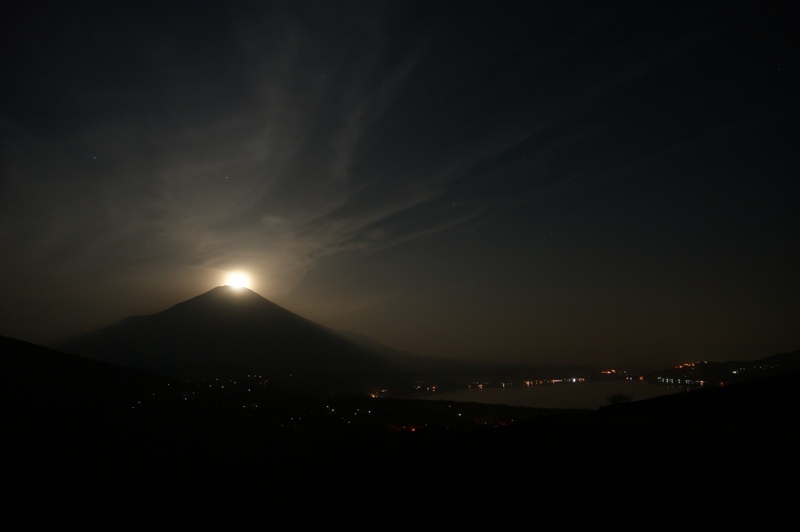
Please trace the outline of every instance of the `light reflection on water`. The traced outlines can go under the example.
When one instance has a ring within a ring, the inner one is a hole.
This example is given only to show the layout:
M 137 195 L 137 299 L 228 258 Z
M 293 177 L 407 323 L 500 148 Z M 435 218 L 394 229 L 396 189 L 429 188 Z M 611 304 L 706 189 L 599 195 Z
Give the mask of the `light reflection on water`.
M 541 408 L 569 408 L 596 409 L 609 404 L 608 397 L 614 395 L 627 395 L 634 401 L 687 391 L 681 386 L 657 385 L 638 380 L 630 381 L 620 380 L 618 381 L 598 381 L 590 382 L 545 384 L 528 386 L 521 384 L 503 387 L 466 388 L 461 390 L 455 390 L 431 392 L 419 392 L 408 396 L 409 399 L 421 399 L 472 402 Z

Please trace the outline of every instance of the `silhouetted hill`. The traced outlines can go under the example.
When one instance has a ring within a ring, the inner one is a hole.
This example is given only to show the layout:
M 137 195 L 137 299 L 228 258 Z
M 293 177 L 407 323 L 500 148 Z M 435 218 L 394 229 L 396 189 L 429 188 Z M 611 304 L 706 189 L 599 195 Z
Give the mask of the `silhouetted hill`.
M 644 376 L 651 383 L 665 383 L 685 385 L 711 385 L 730 384 L 793 372 L 800 371 L 800 350 L 770 355 L 753 360 L 743 361 L 739 360 L 725 361 L 700 361 L 685 363 L 672 367 L 650 372 Z
M 710 527 L 751 527 L 782 528 L 792 512 L 796 478 L 800 468 L 800 437 L 796 425 L 800 415 L 800 372 L 790 372 L 723 386 L 716 386 L 627 403 L 609 405 L 580 416 L 556 416 L 525 420 L 494 432 L 493 438 L 478 438 L 483 453 L 494 456 L 494 470 L 535 472 L 536 478 L 559 479 L 536 493 L 539 498 L 567 512 L 571 501 L 597 509 L 597 515 L 651 519 L 645 527 L 662 528 L 657 524 L 682 522 L 691 529 Z
M 19 406 L 24 406 L 32 401 L 57 407 L 80 404 L 90 405 L 100 399 L 108 403 L 122 403 L 141 398 L 142 394 L 162 389 L 168 382 L 165 378 L 143 371 L 93 360 L 83 357 L 65 353 L 17 339 L 0 336 L 0 350 L 4 380 L 4 391 L 20 398 Z
M 56 345 L 58 349 L 99 360 L 149 371 L 173 378 L 238 377 L 250 374 L 262 374 L 276 386 L 322 390 L 343 390 L 362 393 L 399 383 L 410 387 L 408 361 L 403 354 L 387 348 L 380 350 L 361 342 L 357 343 L 334 331 L 290 312 L 247 289 L 221 286 L 155 314 L 126 318 L 120 322 Z
M 45 454 L 52 453 L 58 446 L 69 450 L 76 442 L 97 444 L 117 440 L 123 432 L 128 435 L 136 426 L 131 412 L 142 401 L 165 392 L 171 384 L 168 380 L 151 373 L 101 362 L 61 352 L 12 338 L 0 336 L 0 365 L 3 374 L 2 391 L 3 395 L 2 420 L 7 436 L 4 441 L 7 447 L 33 452 L 38 450 Z
M 272 524 L 302 524 L 317 515 L 336 520 L 409 525 L 420 520 L 439 526 L 473 520 L 474 508 L 487 509 L 492 521 L 574 526 L 576 512 L 599 521 L 629 519 L 641 526 L 641 517 L 702 525 L 740 524 L 755 516 L 761 525 L 773 525 L 792 503 L 794 492 L 788 485 L 798 472 L 796 420 L 800 414 L 800 375 L 792 373 L 583 411 L 546 410 L 441 401 L 413 401 L 290 393 L 256 389 L 257 381 L 183 386 L 166 392 L 161 377 L 84 359 L 3 337 L 1 342 L 12 398 L 4 403 L 7 452 L 6 480 L 18 498 L 19 524 L 58 522 L 102 521 L 104 529 L 152 529 L 156 500 L 166 501 L 181 523 L 205 515 L 203 505 L 220 509 L 225 524 L 242 517 L 262 520 L 267 510 Z M 44 397 L 31 409 L 27 399 Z M 76 478 L 88 486 L 75 491 Z M 49 513 L 37 512 L 47 500 Z M 25 423 L 8 423 L 26 415 Z

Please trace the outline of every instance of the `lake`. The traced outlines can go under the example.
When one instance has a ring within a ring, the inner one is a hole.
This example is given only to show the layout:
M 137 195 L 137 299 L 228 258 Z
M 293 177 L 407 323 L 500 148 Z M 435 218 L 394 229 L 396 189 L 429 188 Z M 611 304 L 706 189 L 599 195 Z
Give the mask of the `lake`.
M 621 394 L 630 396 L 632 401 L 641 400 L 664 395 L 684 392 L 685 388 L 681 386 L 656 385 L 637 380 L 614 380 L 568 383 L 544 384 L 528 386 L 521 384 L 503 387 L 463 388 L 465 389 L 430 392 L 417 392 L 404 397 L 410 399 L 437 400 L 472 402 L 541 408 L 561 408 L 566 409 L 575 408 L 595 410 L 609 403 L 608 396 Z

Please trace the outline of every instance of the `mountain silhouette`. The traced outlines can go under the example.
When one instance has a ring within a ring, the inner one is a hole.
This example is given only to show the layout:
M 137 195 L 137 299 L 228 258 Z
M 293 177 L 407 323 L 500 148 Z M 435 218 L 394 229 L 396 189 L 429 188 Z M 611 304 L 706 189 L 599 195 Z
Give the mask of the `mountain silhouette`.
M 290 312 L 248 289 L 221 286 L 152 315 L 129 317 L 111 325 L 51 346 L 62 351 L 101 361 L 151 372 L 171 378 L 189 379 L 210 378 L 234 378 L 258 373 L 276 386 L 337 391 L 341 390 L 364 392 L 391 385 L 398 386 L 410 383 L 409 360 L 402 353 L 388 348 L 378 349 L 350 339 L 345 335 Z
M 30 407 L 33 401 L 37 406 L 46 405 L 49 410 L 67 405 L 72 409 L 78 404 L 82 406 L 102 402 L 108 404 L 125 404 L 146 394 L 163 388 L 168 381 L 152 373 L 106 363 L 54 350 L 43 346 L 0 335 L 0 348 L 3 370 L 6 376 L 5 390 L 19 399 L 19 407 Z

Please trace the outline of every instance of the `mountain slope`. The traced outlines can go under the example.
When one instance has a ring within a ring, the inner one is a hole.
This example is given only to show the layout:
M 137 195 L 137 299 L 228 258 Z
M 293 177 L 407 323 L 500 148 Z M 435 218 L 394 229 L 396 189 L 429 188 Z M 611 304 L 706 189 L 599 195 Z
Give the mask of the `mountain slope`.
M 25 402 L 20 401 L 20 405 L 28 404 L 31 400 L 63 406 L 65 402 L 83 401 L 126 402 L 163 387 L 169 381 L 150 373 L 105 363 L 58 351 L 17 339 L 0 336 L 0 350 L 5 378 L 4 390 L 19 397 L 25 397 Z
M 174 378 L 232 378 L 248 374 L 262 374 L 273 383 L 294 387 L 342 389 L 365 391 L 407 380 L 403 357 L 388 350 L 381 352 L 355 343 L 327 328 L 294 314 L 247 289 L 221 286 L 155 314 L 127 318 L 119 322 L 54 346 L 64 351 L 95 359 L 149 371 Z
M 99 444 L 110 440 L 105 434 L 118 434 L 113 428 L 131 424 L 136 413 L 135 408 L 142 401 L 171 389 L 169 380 L 147 372 L 105 363 L 57 351 L 21 340 L 0 336 L 0 357 L 4 378 L 2 393 L 5 399 L 2 403 L 2 418 L 8 436 L 4 442 L 19 453 L 36 453 L 46 448 L 45 442 L 56 442 L 60 448 L 67 448 L 71 442 Z

